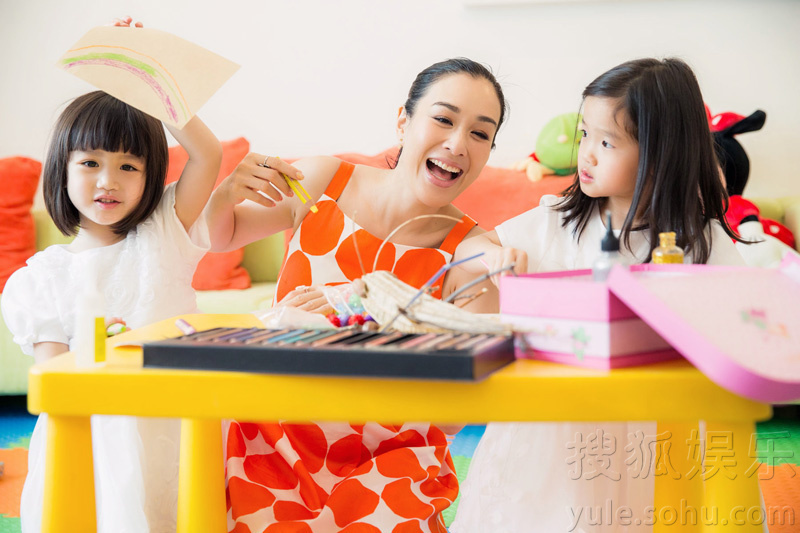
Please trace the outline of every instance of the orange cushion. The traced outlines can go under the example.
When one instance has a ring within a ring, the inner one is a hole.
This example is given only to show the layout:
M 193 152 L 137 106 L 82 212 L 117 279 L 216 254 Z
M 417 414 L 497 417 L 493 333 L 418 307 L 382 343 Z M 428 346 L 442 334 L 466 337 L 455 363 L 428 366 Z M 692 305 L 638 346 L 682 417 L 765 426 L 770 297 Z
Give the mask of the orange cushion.
M 16 270 L 25 265 L 25 261 L 36 252 L 35 231 L 34 221 L 31 211 L 41 172 L 42 164 L 38 161 L 24 157 L 10 157 L 0 159 L 0 216 L 0 274 L 0 291 L 1 293 L 9 276 Z
M 240 249 L 222 253 L 207 253 L 199 263 L 193 279 L 192 286 L 197 290 L 211 290 L 244 289 L 251 286 L 251 281 L 248 273 L 241 265 L 245 250 Z M 249 141 L 241 137 L 236 140 L 221 142 L 223 153 L 220 171 L 215 186 L 219 185 L 227 176 L 231 174 L 241 160 L 248 154 L 250 146 Z M 188 154 L 179 144 L 169 148 L 169 164 L 165 183 L 168 184 L 178 180 L 188 160 Z
M 218 177 L 215 183 L 215 187 L 219 185 L 224 179 L 231 174 L 241 160 L 249 153 L 250 145 L 248 140 L 242 137 L 233 140 L 221 142 L 223 152 L 220 170 Z M 178 180 L 188 160 L 188 153 L 179 145 L 169 147 L 169 163 L 165 185 Z
M 240 248 L 229 252 L 217 253 L 207 253 L 198 264 L 192 283 L 193 289 L 200 290 L 245 289 L 251 287 L 251 280 L 248 271 L 241 266 L 244 255 L 244 249 Z
M 490 230 L 502 222 L 538 206 L 542 195 L 553 194 L 558 195 L 572 183 L 574 176 L 547 176 L 536 182 L 532 182 L 523 171 L 486 166 L 475 182 L 454 201 L 454 205 L 473 218 L 481 228 Z

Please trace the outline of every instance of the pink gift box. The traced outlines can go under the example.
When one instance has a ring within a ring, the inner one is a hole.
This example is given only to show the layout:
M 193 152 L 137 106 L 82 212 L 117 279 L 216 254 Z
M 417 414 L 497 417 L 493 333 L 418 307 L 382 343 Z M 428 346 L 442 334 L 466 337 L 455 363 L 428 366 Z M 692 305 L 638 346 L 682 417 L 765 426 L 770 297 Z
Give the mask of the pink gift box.
M 800 260 L 788 255 L 780 269 L 771 269 L 693 265 L 637 265 L 629 268 L 614 267 L 606 283 L 592 281 L 589 270 L 501 278 L 501 313 L 504 320 L 534 331 L 523 335 L 528 348 L 521 346 L 516 355 L 599 368 L 611 368 L 651 362 L 679 353 L 717 384 L 735 393 L 760 401 L 779 403 L 800 399 Z M 546 350 L 547 324 L 573 333 L 581 326 L 594 332 L 597 340 L 607 344 L 606 352 L 588 351 L 589 341 L 577 334 L 584 352 Z M 598 328 L 606 328 L 609 336 L 602 336 Z

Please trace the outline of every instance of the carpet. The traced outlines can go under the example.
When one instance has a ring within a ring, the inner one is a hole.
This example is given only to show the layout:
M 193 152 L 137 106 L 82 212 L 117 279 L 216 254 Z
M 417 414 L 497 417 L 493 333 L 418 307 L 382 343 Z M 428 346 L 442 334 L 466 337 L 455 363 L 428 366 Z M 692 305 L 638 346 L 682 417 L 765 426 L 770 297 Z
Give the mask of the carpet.
M 27 460 L 30 438 L 37 418 L 31 415 L 26 411 L 25 397 L 15 396 L 0 396 L 0 461 L 3 465 L 3 474 L 0 478 L 0 533 L 20 533 L 19 505 L 20 497 L 27 470 Z

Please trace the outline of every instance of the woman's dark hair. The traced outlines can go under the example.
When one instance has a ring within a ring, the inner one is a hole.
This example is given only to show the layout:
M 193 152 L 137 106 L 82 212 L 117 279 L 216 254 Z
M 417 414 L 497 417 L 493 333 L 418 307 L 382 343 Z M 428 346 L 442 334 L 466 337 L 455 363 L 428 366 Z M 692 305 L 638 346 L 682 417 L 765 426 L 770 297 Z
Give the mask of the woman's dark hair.
M 719 220 L 726 233 L 734 239 L 740 240 L 727 223 L 724 216 L 728 203 L 727 194 L 721 182 L 717 159 L 700 89 L 695 75 L 686 63 L 677 58 L 657 59 L 647 58 L 625 62 L 600 75 L 584 89 L 583 98 L 591 96 L 617 100 L 617 111 L 622 111 L 625 130 L 639 145 L 639 160 L 633 200 L 621 231 L 621 240 L 630 250 L 630 231 L 645 230 L 652 250 L 659 245 L 658 233 L 668 231 L 676 232 L 676 244 L 692 255 L 694 263 L 707 263 L 711 248 L 710 235 L 705 230 L 707 223 L 713 219 Z M 564 193 L 566 199 L 557 209 L 566 213 L 563 227 L 575 222 L 573 233 L 578 239 L 595 209 L 604 199 L 589 197 L 581 191 L 577 173 L 572 184 Z
M 407 99 L 404 105 L 407 116 L 411 117 L 415 113 L 417 103 L 427 92 L 430 86 L 434 84 L 442 78 L 449 75 L 463 73 L 468 74 L 475 78 L 483 78 L 491 83 L 495 91 L 500 104 L 501 110 L 496 132 L 492 142 L 492 148 L 495 147 L 494 139 L 507 114 L 508 106 L 502 88 L 493 73 L 483 65 L 467 58 L 460 57 L 446 60 L 433 64 L 422 71 L 417 75 L 409 90 Z M 402 151 L 402 147 L 397 156 L 398 160 Z
M 122 151 L 142 158 L 145 162 L 145 184 L 142 198 L 134 210 L 122 220 L 112 226 L 114 234 L 123 235 L 150 216 L 162 197 L 167 169 L 168 157 L 167 141 L 160 121 L 126 104 L 102 91 L 94 91 L 75 99 L 62 113 L 56 123 L 48 148 L 43 171 L 43 192 L 46 208 L 58 229 L 65 235 L 76 235 L 80 222 L 80 213 L 69 198 L 67 189 L 68 175 L 68 164 L 72 151 L 86 151 L 99 149 L 111 152 Z

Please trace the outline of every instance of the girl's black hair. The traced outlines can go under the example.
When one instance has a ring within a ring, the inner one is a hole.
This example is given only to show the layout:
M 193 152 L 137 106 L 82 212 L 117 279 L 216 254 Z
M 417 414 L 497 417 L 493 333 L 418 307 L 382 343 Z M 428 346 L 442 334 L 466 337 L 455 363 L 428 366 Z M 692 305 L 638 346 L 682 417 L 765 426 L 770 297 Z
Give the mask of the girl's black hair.
M 145 184 L 142 198 L 134 210 L 122 220 L 112 226 L 114 233 L 124 235 L 151 215 L 162 197 L 168 162 L 168 149 L 163 127 L 160 121 L 126 104 L 102 91 L 94 91 L 77 98 L 63 111 L 56 123 L 48 148 L 43 171 L 43 192 L 46 208 L 58 229 L 65 235 L 76 235 L 80 222 L 80 213 L 69 198 L 67 190 L 68 164 L 72 152 L 77 150 L 86 151 L 99 149 L 111 152 L 122 151 L 142 158 L 145 162 Z
M 492 72 L 486 66 L 464 57 L 458 57 L 445 60 L 434 64 L 421 71 L 416 77 L 409 90 L 407 99 L 404 105 L 407 116 L 411 117 L 415 112 L 418 101 L 425 96 L 429 88 L 443 77 L 450 75 L 463 73 L 468 74 L 477 79 L 482 78 L 490 82 L 495 90 L 501 109 L 500 115 L 495 136 L 492 140 L 492 148 L 496 147 L 494 141 L 507 113 L 508 106 L 501 86 Z M 402 152 L 401 147 L 394 162 L 394 167 Z
M 677 245 L 690 253 L 695 263 L 707 263 L 711 249 L 710 234 L 705 231 L 707 224 L 715 218 L 731 238 L 741 240 L 731 229 L 724 217 L 728 204 L 727 194 L 721 182 L 719 167 L 699 85 L 691 68 L 683 61 L 676 58 L 659 59 L 646 58 L 624 62 L 601 75 L 584 88 L 583 99 L 590 96 L 615 99 L 627 132 L 639 145 L 639 160 L 633 200 L 621 231 L 621 240 L 630 250 L 630 233 L 634 230 L 646 230 L 651 249 L 645 262 L 649 262 L 652 250 L 659 245 L 658 233 L 668 231 L 675 231 Z M 563 228 L 575 222 L 573 233 L 578 240 L 594 211 L 605 198 L 591 198 L 581 191 L 577 173 L 572 185 L 564 191 L 565 199 L 557 209 L 565 213 Z

